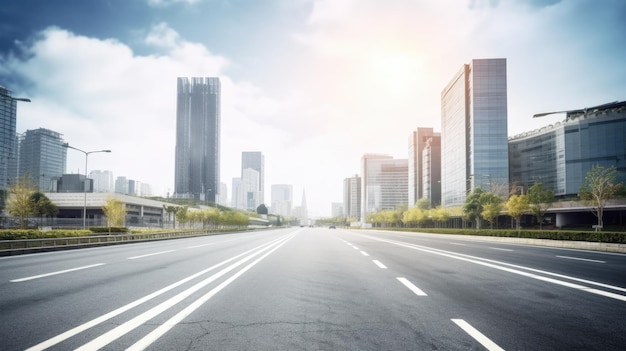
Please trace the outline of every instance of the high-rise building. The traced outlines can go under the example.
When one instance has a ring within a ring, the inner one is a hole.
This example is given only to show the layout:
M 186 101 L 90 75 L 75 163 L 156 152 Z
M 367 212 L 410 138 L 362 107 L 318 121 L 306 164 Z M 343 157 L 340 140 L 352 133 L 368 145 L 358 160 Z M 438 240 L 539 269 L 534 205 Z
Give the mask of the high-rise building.
M 258 198 L 259 204 L 265 204 L 264 189 L 264 155 L 260 152 L 255 151 L 253 152 L 242 152 L 242 159 L 241 163 L 242 171 L 242 179 L 243 177 L 243 173 L 245 169 L 251 169 L 256 170 L 259 174 L 259 178 L 258 183 L 259 193 Z
M 116 178 L 115 185 L 115 193 L 124 194 L 129 194 L 129 179 L 126 178 L 128 177 L 123 176 L 119 176 Z
M 291 217 L 292 213 L 293 201 L 293 186 L 286 184 L 275 184 L 271 186 L 271 213 L 277 215 L 285 217 Z
M 362 158 L 362 183 L 361 188 L 362 192 L 361 217 L 361 221 L 364 222 L 368 214 L 374 213 L 385 210 L 393 210 L 400 206 L 406 206 L 408 199 L 408 159 L 396 159 L 387 155 L 366 154 Z
M 250 168 L 248 168 L 243 170 L 242 178 L 241 179 L 242 185 L 241 189 L 243 196 L 243 203 L 244 207 L 243 209 L 251 211 L 256 211 L 257 207 L 261 204 L 259 201 L 259 172 Z
M 233 208 L 241 209 L 245 209 L 245 204 L 242 185 L 242 178 L 238 177 L 234 177 L 233 179 L 232 177 L 232 200 L 231 198 Z
M 461 206 L 465 201 L 467 194 L 475 188 L 480 187 L 487 191 L 493 191 L 495 185 L 504 186 L 508 194 L 508 171 L 507 110 L 507 82 L 506 59 L 475 59 L 463 66 L 444 89 L 441 94 L 441 111 L 442 117 L 441 144 L 442 166 L 442 204 L 446 207 Z
M 355 175 L 352 177 L 344 179 L 343 190 L 344 195 L 343 200 L 344 214 L 346 218 L 355 221 L 360 221 L 361 215 L 361 176 Z
M 107 170 L 92 170 L 89 174 L 89 178 L 93 179 L 94 188 L 94 192 L 99 193 L 103 193 L 114 192 L 115 185 L 114 181 L 114 177 L 112 172 Z
M 578 110 L 562 111 L 567 115 L 564 121 L 536 130 L 514 136 L 509 139 L 510 179 L 512 186 L 520 187 L 520 191 L 525 192 L 535 183 L 542 183 L 544 187 L 553 191 L 557 197 L 577 196 L 587 173 L 595 164 L 606 168 L 616 167 L 621 181 L 626 181 L 626 100 Z
M 28 130 L 22 134 L 19 143 L 19 154 L 18 175 L 23 176 L 28 175 L 32 184 L 36 185 L 41 191 L 51 191 L 52 179 L 59 178 L 65 173 L 66 163 L 67 148 L 63 146 L 64 142 L 59 133 L 43 128 L 32 130 Z
M 440 136 L 433 136 L 428 138 L 422 152 L 422 197 L 428 200 L 431 207 L 435 207 L 441 205 L 441 140 Z
M 186 198 L 192 198 L 205 201 L 215 202 L 219 191 L 220 177 L 220 101 L 221 91 L 219 78 L 195 78 L 178 77 L 177 108 L 176 148 L 175 171 L 175 197 Z
M 408 207 L 411 209 L 420 198 L 428 198 L 424 192 L 424 176 L 423 169 L 424 165 L 423 160 L 423 151 L 429 141 L 433 139 L 439 141 L 440 137 L 440 133 L 434 133 L 432 128 L 416 128 L 418 129 L 412 132 L 409 138 L 409 145 L 408 152 L 409 156 L 408 161 L 408 186 L 409 190 L 408 197 Z
M 13 165 L 13 170 L 11 174 L 13 177 L 17 172 L 17 150 L 18 144 L 16 134 L 16 119 L 17 101 L 22 100 L 12 97 L 11 91 L 0 85 L 0 190 L 6 189 L 9 181 L 10 166 Z
M 226 184 L 222 182 L 220 184 L 220 189 L 218 203 L 219 204 L 223 206 L 228 206 L 228 189 L 227 184 Z

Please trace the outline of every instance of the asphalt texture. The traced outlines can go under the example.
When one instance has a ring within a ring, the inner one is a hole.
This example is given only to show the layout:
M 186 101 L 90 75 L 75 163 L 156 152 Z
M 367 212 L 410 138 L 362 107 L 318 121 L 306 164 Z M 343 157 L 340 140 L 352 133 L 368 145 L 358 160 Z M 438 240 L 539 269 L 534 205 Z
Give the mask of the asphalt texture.
M 318 228 L 287 228 L 268 231 L 241 233 L 7 257 L 0 258 L 0 350 L 8 350 L 438 350 L 623 350 L 626 343 L 626 254 L 527 246 L 488 241 L 465 240 L 441 235 Z

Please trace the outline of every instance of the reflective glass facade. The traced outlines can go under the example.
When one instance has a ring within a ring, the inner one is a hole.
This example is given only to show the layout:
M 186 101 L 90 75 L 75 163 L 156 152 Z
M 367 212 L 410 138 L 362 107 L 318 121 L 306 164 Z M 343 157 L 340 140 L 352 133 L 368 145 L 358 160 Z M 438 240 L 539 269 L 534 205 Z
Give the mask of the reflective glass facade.
M 506 59 L 475 59 L 461 69 L 442 92 L 442 142 L 442 204 L 446 207 L 462 206 L 468 193 L 473 188 L 480 187 L 490 191 L 494 184 L 509 185 L 507 126 L 507 86 Z
M 527 189 L 537 182 L 543 183 L 545 187 L 554 191 L 555 195 L 565 197 L 577 195 L 587 172 L 595 165 L 606 167 L 616 167 L 622 178 L 626 173 L 626 102 L 601 105 L 597 108 L 568 112 L 565 121 L 537 130 L 512 137 L 509 141 L 510 167 L 510 177 L 513 185 L 519 185 Z
M 439 138 L 439 133 L 434 133 L 432 128 L 416 128 L 418 129 L 412 132 L 409 138 L 409 143 L 408 152 L 409 156 L 408 161 L 408 187 L 409 191 L 408 198 L 408 207 L 412 208 L 419 199 L 428 197 L 424 190 L 423 155 L 423 151 L 428 141 L 433 137 Z
M 24 175 L 28 174 L 33 184 L 37 185 L 39 189 L 45 192 L 52 190 L 52 180 L 60 177 L 65 173 L 66 163 L 67 148 L 63 147 L 64 141 L 61 137 L 62 134 L 43 128 L 32 130 L 27 130 L 22 136 L 20 140 L 19 153 L 19 175 Z
M 220 102 L 221 90 L 219 78 L 195 78 L 178 78 L 176 146 L 175 173 L 175 196 L 205 199 L 211 202 L 215 202 L 220 183 Z
M 8 183 L 9 173 L 9 163 L 16 158 L 17 154 L 16 133 L 16 112 L 17 102 L 11 98 L 11 92 L 0 85 L 0 189 L 6 189 Z
M 390 156 L 384 155 L 373 155 L 369 154 L 362 157 L 362 192 L 361 196 L 362 200 L 361 211 L 362 211 L 361 220 L 365 220 L 368 214 L 384 210 L 392 210 L 401 205 L 406 206 L 408 199 L 408 159 L 394 159 Z

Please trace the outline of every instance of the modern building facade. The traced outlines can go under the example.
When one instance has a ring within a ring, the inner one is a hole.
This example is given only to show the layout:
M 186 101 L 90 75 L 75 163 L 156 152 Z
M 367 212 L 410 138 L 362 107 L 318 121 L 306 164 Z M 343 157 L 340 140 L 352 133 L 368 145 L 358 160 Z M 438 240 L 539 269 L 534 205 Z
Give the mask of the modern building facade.
M 6 189 L 9 182 L 10 174 L 14 177 L 17 173 L 17 150 L 18 144 L 16 134 L 16 123 L 17 99 L 12 96 L 12 92 L 4 87 L 0 85 L 0 190 Z M 13 172 L 10 171 L 12 168 Z
M 441 138 L 438 134 L 428 138 L 422 151 L 422 197 L 429 200 L 430 206 L 434 208 L 441 204 Z
M 362 191 L 361 217 L 361 221 L 365 221 L 368 214 L 386 210 L 393 210 L 400 206 L 406 206 L 408 199 L 408 159 L 396 159 L 387 155 L 366 154 L 362 158 L 361 166 L 362 183 L 361 187 Z
M 32 130 L 28 130 L 22 134 L 19 140 L 19 153 L 18 176 L 28 176 L 32 184 L 42 191 L 46 192 L 52 190 L 52 183 L 53 179 L 59 178 L 65 173 L 66 167 L 66 162 L 67 148 L 63 146 L 64 142 L 60 133 L 42 128 Z
M 114 177 L 112 172 L 107 170 L 92 170 L 89 174 L 89 178 L 93 179 L 94 185 L 94 192 L 101 193 L 105 193 L 114 192 L 115 188 Z
M 176 151 L 175 162 L 175 197 L 186 198 L 192 198 L 205 201 L 214 202 L 218 196 L 220 180 L 220 110 L 221 88 L 219 78 L 178 77 L 177 106 Z
M 293 186 L 289 184 L 275 184 L 271 186 L 271 207 L 270 209 L 272 214 L 279 215 L 285 217 L 292 217 L 293 199 Z
M 566 115 L 566 120 L 540 129 L 514 136 L 509 139 L 510 178 L 512 185 L 520 187 L 525 191 L 534 184 L 540 182 L 547 188 L 553 190 L 557 197 L 573 197 L 577 195 L 588 171 L 595 165 L 606 167 L 616 167 L 622 181 L 626 181 L 626 101 L 610 103 L 594 107 L 569 111 L 563 111 Z
M 265 164 L 264 160 L 264 156 L 261 152 L 255 151 L 249 151 L 247 152 L 242 152 L 242 158 L 241 163 L 242 171 L 241 175 L 243 180 L 243 173 L 245 169 L 252 169 L 257 171 L 259 176 L 258 183 L 258 199 L 259 204 L 265 204 L 265 199 L 264 184 L 265 180 L 264 173 Z
M 417 128 L 417 130 L 413 131 L 409 138 L 408 157 L 408 207 L 412 208 L 419 199 L 426 198 L 433 200 L 424 191 L 426 186 L 429 191 L 434 190 L 432 184 L 425 184 L 424 163 L 423 157 L 425 148 L 429 142 L 431 146 L 434 144 L 440 145 L 440 133 L 434 133 L 432 128 Z M 429 153 L 429 162 L 438 162 L 436 154 Z M 432 181 L 432 173 L 430 173 L 428 181 Z M 428 168 L 429 173 L 432 170 Z
M 360 221 L 361 217 L 361 190 L 362 180 L 360 176 L 354 175 L 353 177 L 345 178 L 343 184 L 343 200 L 344 214 L 347 220 L 356 221 Z
M 473 189 L 480 187 L 492 192 L 494 184 L 509 185 L 507 125 L 507 82 L 506 59 L 475 59 L 461 68 L 441 93 L 441 145 L 442 163 L 441 170 L 442 204 L 446 207 L 461 206 L 465 201 L 467 194 Z
M 259 201 L 259 180 L 260 176 L 258 171 L 248 168 L 243 170 L 242 175 L 241 182 L 241 190 L 243 197 L 243 210 L 256 211 L 257 207 L 261 204 Z

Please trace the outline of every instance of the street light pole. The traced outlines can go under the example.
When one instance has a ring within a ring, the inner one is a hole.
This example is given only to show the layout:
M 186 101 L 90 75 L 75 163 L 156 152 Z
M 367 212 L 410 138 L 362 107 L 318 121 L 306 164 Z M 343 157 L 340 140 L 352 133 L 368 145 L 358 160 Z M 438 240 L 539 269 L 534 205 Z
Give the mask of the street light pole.
M 85 157 L 85 174 L 84 187 L 83 185 L 84 191 L 84 195 L 83 218 L 83 229 L 86 229 L 86 221 L 87 187 L 87 177 L 88 155 L 92 153 L 96 153 L 105 152 L 110 154 L 111 150 L 105 150 L 85 151 L 71 146 L 67 143 L 66 143 L 62 145 L 64 146 L 64 147 L 73 149 L 78 151 L 84 153 Z

